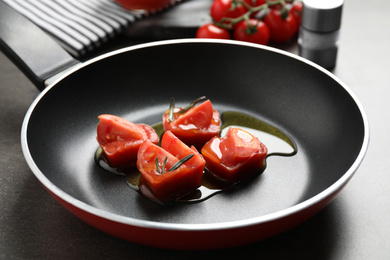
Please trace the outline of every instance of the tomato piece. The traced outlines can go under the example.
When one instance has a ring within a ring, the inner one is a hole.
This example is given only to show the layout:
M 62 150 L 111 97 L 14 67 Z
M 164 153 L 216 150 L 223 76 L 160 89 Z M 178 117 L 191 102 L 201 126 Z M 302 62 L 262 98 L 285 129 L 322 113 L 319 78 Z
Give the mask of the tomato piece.
M 196 34 L 196 38 L 204 38 L 223 39 L 231 39 L 230 34 L 228 30 L 224 28 L 221 28 L 211 23 L 209 23 L 202 26 L 198 29 Z
M 172 132 L 169 131 L 164 133 L 161 143 L 161 147 L 154 144 L 149 141 L 145 141 L 141 146 L 138 153 L 137 167 L 141 173 L 139 188 L 141 193 L 150 199 L 156 201 L 169 201 L 179 197 L 197 189 L 201 184 L 205 161 L 195 147 L 190 148 L 177 138 Z M 191 154 L 193 154 L 192 158 L 175 170 L 169 171 L 178 161 Z M 158 158 L 159 169 L 157 169 L 156 158 Z M 167 159 L 164 166 L 165 157 Z
M 298 24 L 295 17 L 290 13 L 286 13 L 286 17 L 282 17 L 282 11 L 275 9 L 270 9 L 269 13 L 264 17 L 264 22 L 268 27 L 270 31 L 270 40 L 276 42 L 285 42 L 291 39 L 298 31 Z
M 210 100 L 206 100 L 198 106 L 194 106 L 182 114 L 183 108 L 174 108 L 174 119 L 172 122 L 169 117 L 169 110 L 166 111 L 163 116 L 163 126 L 165 131 L 170 131 L 182 141 L 186 144 L 190 146 L 192 145 L 199 149 L 208 141 L 213 137 L 218 135 L 220 131 L 220 116 L 218 111 L 214 110 Z
M 236 18 L 246 13 L 246 8 L 240 3 L 235 2 L 232 0 L 214 0 L 210 8 L 210 14 L 214 21 L 216 22 L 220 22 L 222 18 Z
M 270 33 L 268 28 L 266 24 L 263 22 L 259 20 L 255 19 L 249 19 L 248 21 L 244 20 L 238 23 L 234 29 L 234 39 L 237 40 L 249 42 L 266 45 L 268 44 L 270 37 Z
M 136 124 L 117 116 L 107 114 L 103 114 L 98 117 L 100 121 L 97 127 L 97 140 L 103 151 L 103 157 L 107 164 L 114 168 L 122 168 L 134 166 L 137 159 L 137 153 L 140 146 L 145 140 L 149 140 L 153 143 L 157 144 L 159 142 L 159 138 L 153 128 L 144 124 Z
M 268 152 L 267 147 L 251 134 L 238 128 L 229 128 L 227 134 L 221 138 L 215 137 L 205 144 L 201 151 L 202 154 L 206 162 L 206 168 L 214 175 L 221 179 L 235 182 L 244 180 L 249 178 L 258 172 L 263 167 L 265 158 Z

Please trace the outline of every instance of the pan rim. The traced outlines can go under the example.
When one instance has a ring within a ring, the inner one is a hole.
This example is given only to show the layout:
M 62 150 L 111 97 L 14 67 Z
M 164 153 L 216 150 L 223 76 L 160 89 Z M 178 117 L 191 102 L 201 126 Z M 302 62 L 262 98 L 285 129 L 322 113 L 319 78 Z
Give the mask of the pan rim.
M 99 56 L 83 63 L 66 72 L 55 81 L 44 89 L 36 98 L 29 108 L 23 120 L 21 132 L 21 140 L 22 152 L 29 167 L 38 180 L 51 192 L 64 201 L 75 207 L 93 215 L 115 222 L 136 227 L 165 230 L 186 231 L 202 231 L 221 230 L 245 227 L 262 224 L 280 219 L 297 213 L 319 203 L 339 190 L 350 180 L 362 162 L 368 149 L 370 134 L 368 118 L 366 113 L 361 103 L 349 87 L 329 71 L 310 61 L 291 53 L 271 47 L 244 42 L 229 40 L 205 39 L 176 39 L 172 40 L 165 40 L 135 45 L 110 52 Z M 272 213 L 261 216 L 240 220 L 225 222 L 195 224 L 165 223 L 128 217 L 106 211 L 95 207 L 79 200 L 64 192 L 48 179 L 35 163 L 31 155 L 28 145 L 27 135 L 28 125 L 35 108 L 45 94 L 55 87 L 57 83 L 76 71 L 88 65 L 114 55 L 139 49 L 172 44 L 187 44 L 190 43 L 204 43 L 227 44 L 237 45 L 262 49 L 291 57 L 307 64 L 319 70 L 330 77 L 340 85 L 351 97 L 359 110 L 362 117 L 364 132 L 364 137 L 360 151 L 354 162 L 346 172 L 339 179 L 326 189 L 309 199 L 285 209 Z

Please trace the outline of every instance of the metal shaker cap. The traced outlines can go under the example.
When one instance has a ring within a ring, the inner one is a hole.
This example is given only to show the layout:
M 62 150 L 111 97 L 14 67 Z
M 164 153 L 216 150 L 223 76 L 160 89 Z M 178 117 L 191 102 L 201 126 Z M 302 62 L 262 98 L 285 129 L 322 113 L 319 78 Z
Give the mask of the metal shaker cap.
M 341 25 L 342 9 L 344 0 L 303 0 L 303 7 L 302 26 L 307 29 L 313 31 L 322 32 L 324 33 L 334 31 L 339 29 Z

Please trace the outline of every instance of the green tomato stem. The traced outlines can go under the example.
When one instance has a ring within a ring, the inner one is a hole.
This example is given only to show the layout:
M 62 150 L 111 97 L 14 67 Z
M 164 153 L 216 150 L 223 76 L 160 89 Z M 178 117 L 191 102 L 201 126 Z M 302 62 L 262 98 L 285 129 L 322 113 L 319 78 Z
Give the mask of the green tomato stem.
M 258 12 L 262 10 L 269 10 L 269 7 L 277 5 L 282 5 L 282 11 L 281 11 L 283 20 L 284 19 L 286 19 L 288 15 L 288 12 L 286 8 L 286 4 L 288 3 L 292 3 L 297 0 L 266 0 L 266 3 L 263 4 L 255 7 L 251 6 L 244 1 L 242 0 L 234 0 L 233 2 L 236 4 L 241 4 L 249 10 L 244 14 L 236 18 L 232 18 L 224 17 L 218 22 L 214 21 L 214 24 L 219 27 L 227 29 L 233 29 L 233 25 L 240 22 L 244 20 L 248 21 L 252 14 Z

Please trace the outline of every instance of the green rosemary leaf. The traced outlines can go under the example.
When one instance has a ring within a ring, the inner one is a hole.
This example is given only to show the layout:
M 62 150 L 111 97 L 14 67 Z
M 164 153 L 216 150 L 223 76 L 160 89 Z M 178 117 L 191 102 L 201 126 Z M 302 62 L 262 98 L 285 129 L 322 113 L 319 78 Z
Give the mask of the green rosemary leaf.
M 165 171 L 166 164 L 168 159 L 169 158 L 165 157 L 162 167 L 160 168 L 158 157 L 156 157 L 156 166 L 157 172 L 161 175 L 163 175 Z
M 187 155 L 186 157 L 184 157 L 173 165 L 169 170 L 169 171 L 173 171 L 179 168 L 180 167 L 186 162 L 191 159 L 194 155 L 195 154 L 191 154 Z
M 169 158 L 165 157 L 162 168 L 161 173 L 161 175 L 164 174 L 165 169 L 167 161 L 167 159 Z
M 159 164 L 158 157 L 155 158 L 157 172 L 160 174 L 161 174 L 161 172 Z

